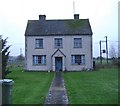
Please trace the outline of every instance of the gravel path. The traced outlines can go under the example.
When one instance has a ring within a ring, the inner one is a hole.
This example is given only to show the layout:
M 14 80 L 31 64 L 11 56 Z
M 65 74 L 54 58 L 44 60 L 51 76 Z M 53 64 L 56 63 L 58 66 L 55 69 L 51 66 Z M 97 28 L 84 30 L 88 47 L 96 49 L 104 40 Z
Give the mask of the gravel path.
M 64 106 L 68 104 L 68 98 L 66 93 L 66 89 L 64 84 L 64 80 L 61 74 L 61 72 L 57 72 L 56 71 L 55 76 L 53 80 L 49 89 L 48 95 L 46 96 L 45 105 L 50 104 L 64 105 Z

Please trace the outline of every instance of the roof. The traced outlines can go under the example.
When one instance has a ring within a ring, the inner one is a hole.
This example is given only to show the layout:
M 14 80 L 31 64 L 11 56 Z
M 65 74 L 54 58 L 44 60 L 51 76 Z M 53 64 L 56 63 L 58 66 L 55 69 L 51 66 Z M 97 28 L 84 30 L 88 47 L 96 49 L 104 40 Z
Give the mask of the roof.
M 27 27 L 26 26 L 25 36 L 39 36 L 48 35 L 46 36 L 51 35 L 92 35 L 92 31 L 89 21 L 89 19 L 68 19 L 64 20 L 41 20 L 43 21 L 39 20 L 28 20 Z

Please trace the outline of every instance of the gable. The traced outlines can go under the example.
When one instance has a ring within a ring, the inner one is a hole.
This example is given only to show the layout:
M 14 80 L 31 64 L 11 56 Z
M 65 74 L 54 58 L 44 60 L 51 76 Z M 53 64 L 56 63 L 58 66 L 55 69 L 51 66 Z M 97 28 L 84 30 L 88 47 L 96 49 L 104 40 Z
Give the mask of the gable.
M 54 56 L 60 57 L 58 56 L 62 56 L 66 57 L 66 55 L 59 49 L 58 49 L 52 54 L 52 58 Z

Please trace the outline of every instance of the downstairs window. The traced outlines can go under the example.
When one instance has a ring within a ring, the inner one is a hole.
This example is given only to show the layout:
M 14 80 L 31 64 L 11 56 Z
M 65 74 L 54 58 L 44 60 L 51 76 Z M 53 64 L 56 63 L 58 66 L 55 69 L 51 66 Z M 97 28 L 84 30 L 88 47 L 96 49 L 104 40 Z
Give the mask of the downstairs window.
M 46 55 L 33 55 L 33 65 L 45 65 L 46 63 Z

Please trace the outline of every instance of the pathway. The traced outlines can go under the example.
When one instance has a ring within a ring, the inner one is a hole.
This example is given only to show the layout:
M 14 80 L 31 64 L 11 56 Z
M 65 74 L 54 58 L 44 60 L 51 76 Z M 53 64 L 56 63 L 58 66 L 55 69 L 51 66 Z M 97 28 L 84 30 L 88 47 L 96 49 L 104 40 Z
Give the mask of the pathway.
M 61 74 L 61 72 L 57 72 L 56 71 L 55 76 L 53 80 L 49 89 L 49 91 L 45 101 L 45 105 L 48 104 L 61 104 L 65 105 L 66 104 L 67 105 L 68 104 L 68 100 L 65 87 L 64 82 L 64 80 Z

